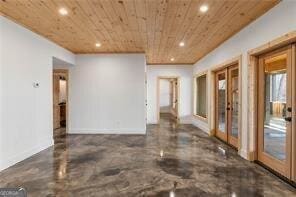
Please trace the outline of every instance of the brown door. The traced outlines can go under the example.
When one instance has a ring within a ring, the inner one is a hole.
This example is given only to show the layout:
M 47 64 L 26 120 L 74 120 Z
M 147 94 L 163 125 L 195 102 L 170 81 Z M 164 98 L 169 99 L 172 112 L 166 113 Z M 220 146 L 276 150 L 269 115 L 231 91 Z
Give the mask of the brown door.
M 53 76 L 53 126 L 54 128 L 52 129 L 56 129 L 60 127 L 60 111 L 59 100 L 60 84 L 59 86 L 60 76 L 58 74 L 54 73 Z
M 234 65 L 219 71 L 216 74 L 216 107 L 215 105 L 216 113 L 215 123 L 216 129 L 215 127 L 216 132 L 215 133 L 217 137 L 226 142 L 237 148 L 238 144 L 238 136 L 239 132 L 238 128 L 239 122 L 238 123 L 239 117 L 239 76 L 239 72 L 238 65 Z
M 285 47 L 263 55 L 259 57 L 258 78 L 258 155 L 258 160 L 264 164 L 288 178 L 291 178 L 291 168 L 292 126 L 292 106 L 295 105 L 295 97 L 292 102 L 292 87 L 296 85 L 292 83 L 292 45 Z
M 239 126 L 238 128 L 239 122 L 239 72 L 238 65 L 235 65 L 228 68 L 228 95 L 227 100 L 228 104 L 227 108 L 228 116 L 228 128 L 227 133 L 228 131 L 228 143 L 237 148 L 238 146 L 238 142 Z
M 216 133 L 215 133 L 217 137 L 225 141 L 227 141 L 227 85 L 227 69 L 225 69 L 216 73 L 216 108 L 215 106 L 216 112 L 216 125 L 215 123 L 216 129 Z

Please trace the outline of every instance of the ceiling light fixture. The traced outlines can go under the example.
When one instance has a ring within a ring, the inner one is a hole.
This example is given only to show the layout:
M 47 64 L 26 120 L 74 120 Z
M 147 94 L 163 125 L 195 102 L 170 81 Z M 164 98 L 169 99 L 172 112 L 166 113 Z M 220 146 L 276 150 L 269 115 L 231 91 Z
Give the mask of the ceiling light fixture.
M 209 8 L 208 7 L 207 5 L 204 5 L 200 6 L 200 11 L 203 13 L 207 12 Z
M 172 58 L 169 60 L 173 62 L 173 61 L 176 59 Z
M 96 43 L 95 46 L 97 47 L 101 47 L 101 43 Z
M 59 13 L 63 16 L 67 15 L 68 13 L 67 9 L 65 8 L 60 8 L 59 11 Z
M 181 47 L 185 46 L 185 43 L 184 42 L 180 42 L 179 45 Z

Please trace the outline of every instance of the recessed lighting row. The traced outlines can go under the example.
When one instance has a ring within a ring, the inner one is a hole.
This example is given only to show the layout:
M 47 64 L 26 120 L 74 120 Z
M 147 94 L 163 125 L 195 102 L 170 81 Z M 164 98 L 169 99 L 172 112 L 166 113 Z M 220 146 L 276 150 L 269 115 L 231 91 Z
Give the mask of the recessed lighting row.
M 66 8 L 62 7 L 58 10 L 58 11 L 60 15 L 64 16 L 68 15 L 68 10 Z M 100 42 L 96 42 L 98 43 L 95 43 L 95 47 L 97 47 L 97 48 L 101 47 L 102 44 Z
M 62 7 L 58 10 L 60 14 L 60 15 L 64 16 L 68 15 L 68 10 L 66 8 Z M 207 5 L 203 4 L 205 5 L 200 6 L 200 11 L 204 13 L 208 11 L 208 9 L 209 9 Z M 185 44 L 183 41 L 179 43 L 180 48 L 181 47 L 184 47 L 185 45 Z M 97 48 L 101 47 L 101 43 L 95 43 L 95 45 Z M 172 57 L 170 60 L 173 62 L 175 59 Z

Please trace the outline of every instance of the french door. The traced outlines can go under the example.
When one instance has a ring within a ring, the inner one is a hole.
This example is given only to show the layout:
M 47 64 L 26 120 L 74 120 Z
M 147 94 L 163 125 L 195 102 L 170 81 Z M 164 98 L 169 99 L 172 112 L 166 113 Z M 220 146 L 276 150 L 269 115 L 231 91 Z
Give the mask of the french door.
M 292 160 L 292 151 L 295 156 L 295 152 L 292 149 L 295 140 L 292 140 L 292 132 L 295 136 L 295 126 L 293 126 L 295 119 L 295 106 L 296 102 L 295 93 L 296 88 L 295 85 L 295 60 L 291 54 L 295 54 L 295 46 L 291 45 L 288 46 L 263 55 L 259 56 L 258 69 L 258 134 L 257 151 L 258 149 L 257 159 L 265 165 L 271 168 L 279 173 L 289 179 L 293 179 L 292 170 L 294 164 L 295 166 L 295 158 Z
M 239 123 L 239 80 L 239 69 L 237 64 L 226 68 L 216 73 L 216 82 L 215 87 L 216 97 L 215 110 L 216 108 L 215 117 L 215 135 L 222 140 L 237 148 L 238 146 L 238 139 L 239 131 L 238 127 Z

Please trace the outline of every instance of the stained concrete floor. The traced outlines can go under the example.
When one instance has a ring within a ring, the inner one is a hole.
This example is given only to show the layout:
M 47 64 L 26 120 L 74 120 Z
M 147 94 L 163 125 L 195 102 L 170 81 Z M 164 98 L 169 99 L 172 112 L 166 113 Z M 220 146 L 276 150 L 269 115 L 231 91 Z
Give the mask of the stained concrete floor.
M 296 196 L 296 189 L 292 187 L 258 165 L 247 161 L 238 156 L 236 151 L 214 138 L 208 136 L 203 132 L 191 125 L 177 125 L 168 117 L 162 117 L 159 125 L 147 125 L 147 135 L 65 135 L 60 131 L 55 140 L 55 145 L 5 170 L 0 173 L 0 187 L 23 187 L 27 189 L 29 197 L 39 196 L 80 196 L 168 196 L 173 197 L 186 196 L 226 196 L 230 197 L 241 196 L 249 197 L 272 196 L 278 197 L 283 196 Z

